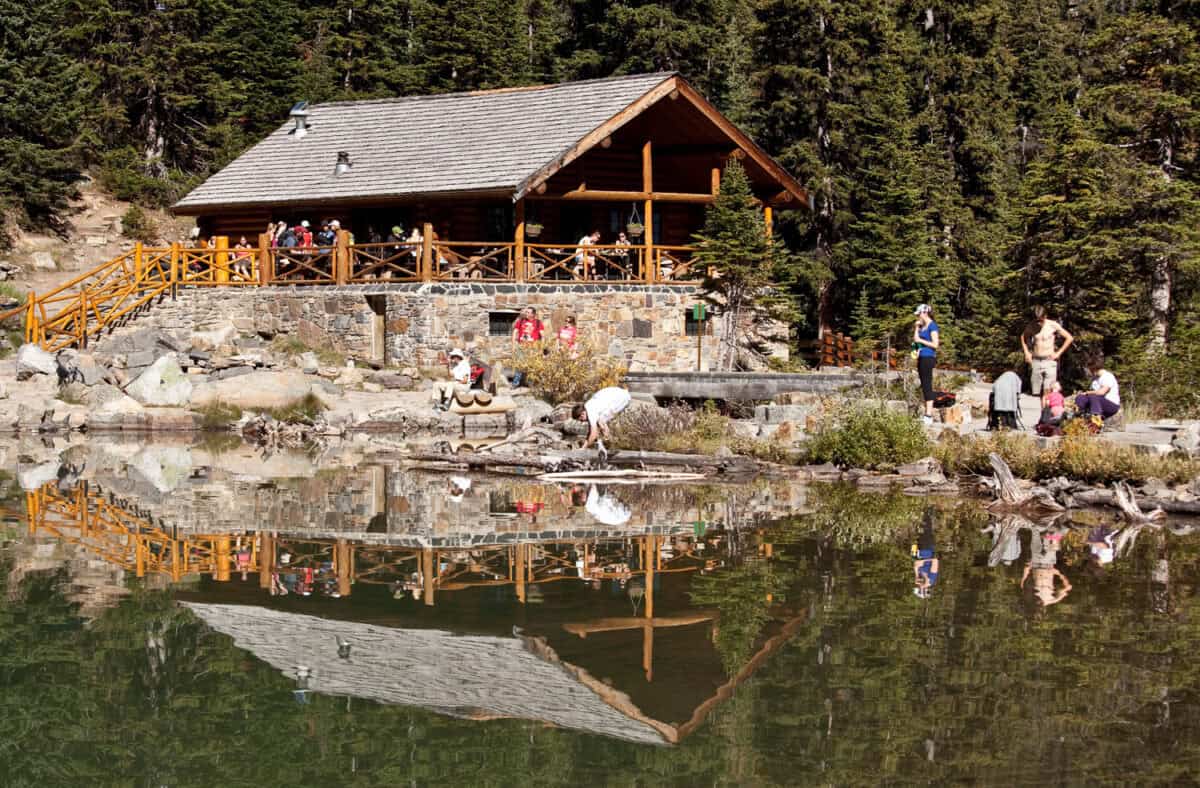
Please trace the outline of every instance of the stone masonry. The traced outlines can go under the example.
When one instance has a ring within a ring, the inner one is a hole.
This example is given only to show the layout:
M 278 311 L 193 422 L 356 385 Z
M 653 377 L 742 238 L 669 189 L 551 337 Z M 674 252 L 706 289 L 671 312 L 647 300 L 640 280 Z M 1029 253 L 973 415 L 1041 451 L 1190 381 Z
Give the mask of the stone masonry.
M 698 338 L 685 335 L 685 316 L 701 296 L 691 285 L 559 284 L 499 284 L 475 282 L 364 285 L 339 287 L 286 287 L 198 289 L 181 290 L 176 301 L 165 299 L 134 320 L 131 326 L 188 334 L 232 322 L 239 331 L 265 336 L 294 335 L 311 348 L 329 348 L 352 357 L 399 366 L 428 366 L 440 363 L 441 354 L 458 345 L 490 359 L 504 359 L 510 351 L 509 332 L 499 330 L 505 316 L 531 305 L 554 331 L 571 315 L 576 316 L 580 340 L 593 343 L 602 351 L 627 360 L 632 370 L 695 371 Z M 702 365 L 706 370 L 713 365 L 721 330 L 719 321 L 709 320 L 703 344 Z M 108 337 L 94 344 L 102 352 Z

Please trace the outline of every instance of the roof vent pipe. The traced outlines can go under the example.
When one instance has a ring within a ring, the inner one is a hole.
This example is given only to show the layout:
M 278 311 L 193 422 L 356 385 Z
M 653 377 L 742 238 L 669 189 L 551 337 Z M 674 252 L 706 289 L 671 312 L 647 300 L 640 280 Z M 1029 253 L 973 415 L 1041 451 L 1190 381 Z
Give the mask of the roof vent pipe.
M 349 153 L 345 151 L 339 151 L 337 155 L 337 161 L 335 165 L 334 174 L 336 176 L 342 175 L 348 173 L 352 168 Z
M 289 116 L 295 119 L 295 126 L 289 133 L 297 139 L 303 138 L 308 132 L 308 126 L 307 119 L 309 114 L 307 109 L 308 105 L 308 101 L 299 101 L 290 109 Z

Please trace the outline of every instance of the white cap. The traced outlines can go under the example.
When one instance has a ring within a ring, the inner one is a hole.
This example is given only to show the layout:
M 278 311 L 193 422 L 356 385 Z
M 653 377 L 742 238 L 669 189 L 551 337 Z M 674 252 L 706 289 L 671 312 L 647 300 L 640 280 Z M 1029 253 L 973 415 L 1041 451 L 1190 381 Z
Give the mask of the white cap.
M 302 220 L 301 225 L 301 226 L 305 228 L 309 228 L 310 224 L 308 220 Z
M 329 221 L 329 226 L 332 228 L 340 228 L 340 221 L 336 219 Z
M 914 310 L 914 315 L 917 316 L 927 313 L 932 312 L 932 308 L 928 304 L 922 303 Z
M 452 357 L 457 356 L 465 359 L 466 357 L 465 353 L 459 348 L 454 348 L 449 352 L 448 357 Z

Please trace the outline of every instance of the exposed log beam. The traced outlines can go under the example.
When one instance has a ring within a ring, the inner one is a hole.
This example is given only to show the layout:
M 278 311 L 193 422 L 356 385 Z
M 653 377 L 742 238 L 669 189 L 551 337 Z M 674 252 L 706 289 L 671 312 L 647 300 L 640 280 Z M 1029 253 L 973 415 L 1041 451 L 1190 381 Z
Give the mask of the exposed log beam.
M 548 194 L 535 196 L 531 196 L 526 199 L 551 200 L 586 201 L 620 201 L 649 200 L 664 202 L 709 203 L 713 201 L 713 194 L 697 193 L 641 191 L 622 191 L 575 189 L 559 195 Z

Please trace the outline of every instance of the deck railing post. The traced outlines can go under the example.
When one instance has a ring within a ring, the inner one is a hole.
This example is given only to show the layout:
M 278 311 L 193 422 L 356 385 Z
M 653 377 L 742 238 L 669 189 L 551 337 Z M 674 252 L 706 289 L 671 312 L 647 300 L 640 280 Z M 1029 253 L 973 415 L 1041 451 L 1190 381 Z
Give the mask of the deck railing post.
M 271 254 L 270 237 L 266 232 L 259 235 L 258 257 L 259 255 L 259 285 L 270 285 L 273 275 L 273 259 Z
M 180 245 L 177 241 L 171 244 L 170 259 L 170 287 L 171 297 L 173 301 L 176 299 L 179 277 L 180 257 Z
M 134 286 L 140 289 L 143 277 L 144 257 L 144 247 L 142 242 L 138 241 L 134 247 Z
M 525 202 L 522 198 L 515 203 L 515 225 L 513 254 L 514 252 L 514 278 L 520 282 L 525 281 L 526 274 L 525 267 Z
M 433 225 L 427 222 L 423 224 L 422 237 L 421 277 L 422 281 L 432 281 L 434 278 L 433 261 Z
M 34 291 L 30 290 L 27 297 L 27 311 L 25 323 L 25 342 L 30 343 L 34 341 L 34 329 L 36 318 L 35 310 L 36 306 L 36 295 Z
M 229 244 L 229 240 L 227 236 L 216 236 L 215 243 L 216 248 L 213 261 L 214 273 L 214 281 L 223 284 L 229 282 L 229 256 L 228 252 Z
M 87 289 L 85 287 L 80 289 L 79 302 L 78 331 L 78 345 L 80 350 L 86 349 L 88 312 L 87 305 Z
M 351 262 L 350 255 L 349 234 L 347 230 L 338 229 L 336 239 L 334 266 L 334 275 L 336 284 L 341 285 L 347 284 L 350 278 Z
M 649 283 L 657 282 L 660 278 L 654 253 L 653 242 L 653 201 L 648 195 L 644 203 L 644 226 L 643 230 L 645 267 L 644 276 L 645 281 Z M 647 195 L 653 192 L 652 142 L 648 140 L 643 144 L 642 153 L 643 190 Z

